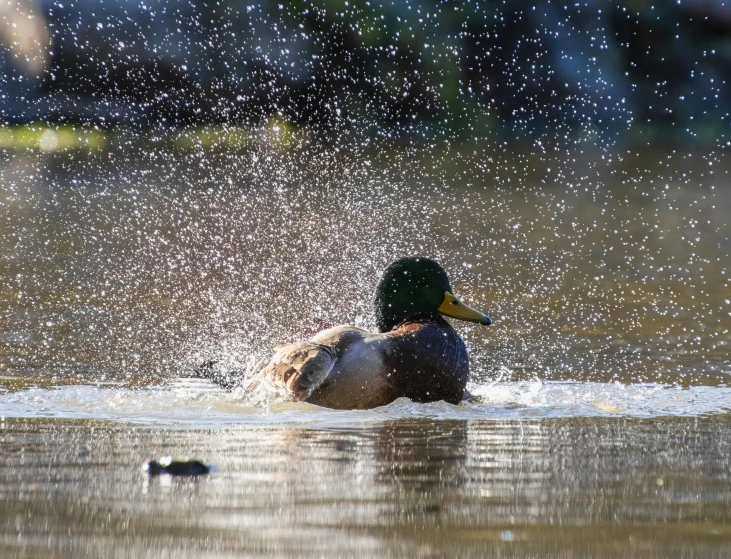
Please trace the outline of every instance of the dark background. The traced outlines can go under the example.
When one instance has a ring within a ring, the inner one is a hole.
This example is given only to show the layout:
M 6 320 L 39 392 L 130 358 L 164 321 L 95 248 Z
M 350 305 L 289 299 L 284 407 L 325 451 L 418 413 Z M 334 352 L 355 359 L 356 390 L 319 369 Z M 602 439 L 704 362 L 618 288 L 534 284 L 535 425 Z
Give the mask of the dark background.
M 0 120 L 7 125 L 35 122 L 92 124 L 103 128 L 121 124 L 147 128 L 219 123 L 256 125 L 274 116 L 328 137 L 356 128 L 370 136 L 478 139 L 596 134 L 622 142 L 725 144 L 731 101 L 727 82 L 731 73 L 731 6 L 712 0 L 652 3 L 638 0 L 569 2 L 363 1 L 182 1 L 24 0 L 0 7 Z

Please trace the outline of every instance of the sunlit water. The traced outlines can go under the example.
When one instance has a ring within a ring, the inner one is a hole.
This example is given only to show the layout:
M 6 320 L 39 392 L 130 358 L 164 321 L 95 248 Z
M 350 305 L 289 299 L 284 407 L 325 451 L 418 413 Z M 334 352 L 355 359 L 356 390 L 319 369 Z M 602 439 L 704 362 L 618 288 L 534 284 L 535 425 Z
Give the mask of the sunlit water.
M 0 419 L 0 557 L 304 557 L 727 557 L 731 552 L 730 507 L 731 375 L 730 198 L 724 159 L 703 156 L 654 154 L 608 160 L 601 154 L 556 159 L 471 151 L 341 155 L 332 151 L 284 152 L 265 146 L 239 154 L 109 154 L 71 158 L 16 154 L 4 161 L 0 207 Z M 408 253 L 438 257 L 448 271 L 457 294 L 496 319 L 492 328 L 455 324 L 470 348 L 472 401 L 460 406 L 399 401 L 371 411 L 332 411 L 305 404 L 260 402 L 188 377 L 195 366 L 210 358 L 235 372 L 269 356 L 273 345 L 309 335 L 333 322 L 372 327 L 371 293 L 386 263 Z M 218 471 L 197 480 L 150 479 L 140 468 L 145 461 L 167 455 L 216 463 Z
M 731 424 L 728 417 L 631 419 L 583 418 L 504 420 L 394 419 L 338 425 L 308 427 L 306 409 L 287 415 L 293 424 L 200 429 L 163 429 L 107 422 L 10 419 L 3 422 L 0 479 L 0 552 L 3 557 L 474 557 L 727 557 L 731 548 L 731 500 L 729 462 Z M 140 467 L 147 459 L 162 454 L 202 459 L 219 467 L 215 473 L 196 479 L 150 478 Z
M 0 393 L 0 409 L 7 417 L 81 419 L 104 419 L 155 425 L 226 427 L 234 425 L 299 425 L 327 427 L 376 423 L 399 419 L 416 418 L 476 420 L 588 417 L 629 417 L 700 416 L 731 413 L 731 388 L 700 386 L 685 388 L 655 384 L 635 384 L 631 385 L 584 382 L 499 382 L 487 385 L 470 385 L 472 400 L 458 406 L 445 403 L 417 404 L 404 398 L 374 410 L 328 410 L 306 403 L 252 402 L 249 396 L 240 392 L 227 393 L 195 379 L 182 379 L 177 385 L 135 390 L 110 386 L 64 386 L 53 389 L 33 388 L 16 392 Z
M 376 282 L 385 266 L 400 255 L 426 254 L 438 258 L 447 269 L 457 294 L 495 319 L 493 328 L 457 324 L 470 349 L 474 382 L 509 380 L 577 380 L 719 385 L 728 381 L 731 337 L 731 196 L 724 157 L 656 154 L 619 156 L 564 154 L 556 159 L 468 149 L 341 155 L 330 149 L 281 152 L 265 145 L 240 154 L 164 153 L 141 158 L 137 152 L 75 158 L 14 155 L 2 168 L 0 244 L 4 280 L 0 288 L 0 315 L 3 321 L 0 369 L 5 375 L 35 378 L 37 382 L 126 381 L 138 385 L 178 376 L 210 358 L 238 368 L 252 359 L 267 359 L 274 344 L 309 336 L 328 324 L 347 323 L 373 328 L 371 303 Z

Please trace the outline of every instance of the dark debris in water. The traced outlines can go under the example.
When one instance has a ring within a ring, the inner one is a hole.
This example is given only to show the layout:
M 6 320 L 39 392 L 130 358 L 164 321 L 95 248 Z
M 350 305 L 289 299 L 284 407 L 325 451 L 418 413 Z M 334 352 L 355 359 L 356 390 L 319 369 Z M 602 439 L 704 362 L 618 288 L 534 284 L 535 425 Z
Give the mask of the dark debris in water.
M 196 476 L 208 474 L 216 469 L 213 465 L 207 465 L 200 461 L 196 460 L 175 461 L 163 458 L 158 461 L 152 460 L 146 464 L 145 468 L 150 476 L 157 476 L 165 474 L 173 476 Z

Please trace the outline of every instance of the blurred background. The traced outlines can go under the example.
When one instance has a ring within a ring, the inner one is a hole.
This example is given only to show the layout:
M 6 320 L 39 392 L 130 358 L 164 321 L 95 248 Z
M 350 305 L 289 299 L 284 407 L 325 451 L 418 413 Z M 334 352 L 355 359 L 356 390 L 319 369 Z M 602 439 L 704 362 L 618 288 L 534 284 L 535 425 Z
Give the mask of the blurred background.
M 460 140 L 489 137 L 507 140 L 542 135 L 598 134 L 626 144 L 641 142 L 711 144 L 727 138 L 731 105 L 731 7 L 720 0 L 687 0 L 657 4 L 643 0 L 562 2 L 412 0 L 388 3 L 372 0 L 264 0 L 256 2 L 148 0 L 109 2 L 102 0 L 16 0 L 0 5 L 0 120 L 9 126 L 34 122 L 90 124 L 105 129 L 121 124 L 149 127 L 223 123 L 252 125 L 276 117 L 326 136 L 353 127 L 370 130 L 370 136 L 448 137 Z

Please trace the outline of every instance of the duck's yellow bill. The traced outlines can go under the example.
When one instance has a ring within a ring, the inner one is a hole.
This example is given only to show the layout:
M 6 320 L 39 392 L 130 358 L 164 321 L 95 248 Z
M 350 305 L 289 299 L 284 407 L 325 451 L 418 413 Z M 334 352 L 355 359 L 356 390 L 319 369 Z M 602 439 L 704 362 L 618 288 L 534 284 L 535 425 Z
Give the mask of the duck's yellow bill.
M 438 309 L 441 314 L 454 318 L 477 323 L 484 325 L 490 325 L 492 322 L 490 318 L 484 314 L 462 303 L 458 298 L 446 290 L 443 302 Z

